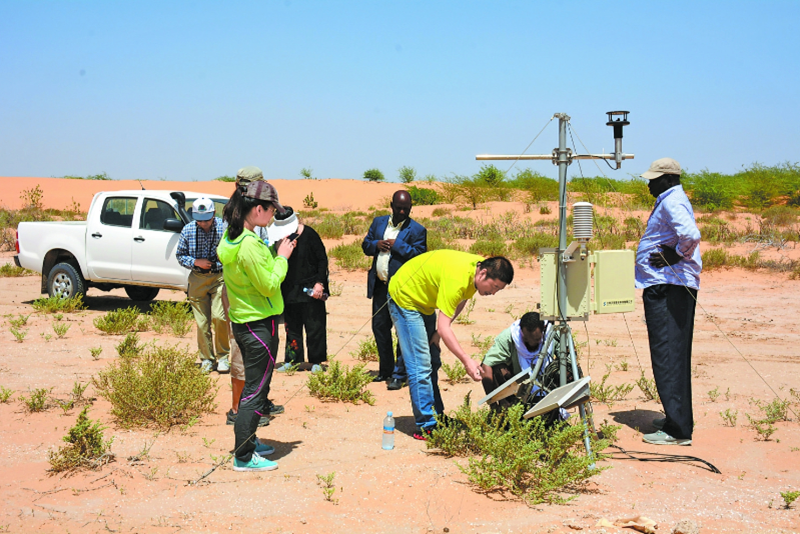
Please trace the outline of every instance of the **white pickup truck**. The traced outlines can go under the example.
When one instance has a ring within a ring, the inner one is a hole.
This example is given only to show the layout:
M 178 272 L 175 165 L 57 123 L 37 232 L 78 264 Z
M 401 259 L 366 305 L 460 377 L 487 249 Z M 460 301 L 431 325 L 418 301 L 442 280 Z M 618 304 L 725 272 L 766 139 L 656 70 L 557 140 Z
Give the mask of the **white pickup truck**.
M 42 274 L 41 292 L 66 298 L 85 294 L 88 288 L 93 287 L 105 291 L 122 287 L 130 298 L 137 301 L 149 301 L 156 297 L 160 288 L 186 290 L 189 271 L 178 263 L 175 255 L 181 229 L 191 220 L 191 208 L 194 201 L 202 196 L 214 200 L 219 217 L 228 199 L 220 196 L 193 192 L 175 192 L 152 190 L 127 190 L 98 193 L 94 196 L 85 221 L 67 222 L 23 222 L 18 225 L 15 261 L 17 265 Z

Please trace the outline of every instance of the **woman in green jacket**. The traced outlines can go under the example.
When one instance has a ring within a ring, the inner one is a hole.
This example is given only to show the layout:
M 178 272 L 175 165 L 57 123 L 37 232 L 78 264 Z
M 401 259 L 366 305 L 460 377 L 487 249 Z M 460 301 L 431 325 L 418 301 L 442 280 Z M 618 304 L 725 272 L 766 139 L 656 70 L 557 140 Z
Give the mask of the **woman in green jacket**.
M 234 428 L 235 442 L 233 470 L 238 471 L 263 471 L 276 469 L 278 464 L 263 457 L 274 452 L 274 448 L 259 442 L 255 435 L 260 416 L 268 414 L 267 399 L 278 346 L 277 318 L 283 313 L 284 306 L 280 288 L 287 272 L 287 261 L 295 247 L 295 241 L 285 239 L 269 247 L 252 231 L 255 226 L 267 227 L 271 222 L 275 211 L 284 212 L 283 206 L 279 203 L 277 192 L 272 185 L 262 180 L 253 182 L 235 192 L 229 201 L 232 205 L 227 229 L 218 247 L 217 254 L 221 262 L 230 305 L 229 314 L 235 339 L 241 350 L 245 369 L 245 383 Z

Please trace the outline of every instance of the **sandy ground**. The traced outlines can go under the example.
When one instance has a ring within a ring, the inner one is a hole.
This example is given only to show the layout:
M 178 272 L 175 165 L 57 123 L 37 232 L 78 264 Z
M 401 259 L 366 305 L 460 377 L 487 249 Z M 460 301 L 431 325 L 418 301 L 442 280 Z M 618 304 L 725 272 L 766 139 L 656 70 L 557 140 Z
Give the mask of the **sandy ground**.
M 324 403 L 308 395 L 305 373 L 274 377 L 271 397 L 287 410 L 258 434 L 277 448 L 278 470 L 262 474 L 240 473 L 221 467 L 197 486 L 186 483 L 203 475 L 233 444 L 232 427 L 223 424 L 230 402 L 229 378 L 213 374 L 219 385 L 217 410 L 186 431 L 121 430 L 114 425 L 107 401 L 96 399 L 89 415 L 108 425 L 117 461 L 100 470 L 66 477 L 48 475 L 47 454 L 74 423 L 77 409 L 64 416 L 59 408 L 28 415 L 17 397 L 34 388 L 53 388 L 53 395 L 65 398 L 76 380 L 85 383 L 116 356 L 114 347 L 122 338 L 102 335 L 91 323 L 96 316 L 131 303 L 120 289 L 107 294 L 92 288 L 87 299 L 90 310 L 67 317 L 72 326 L 64 339 L 43 339 L 53 333 L 50 316 L 32 314 L 24 343 L 15 343 L 6 320 L 1 325 L 0 385 L 17 391 L 9 403 L 0 404 L 0 451 L 4 459 L 0 477 L 0 532 L 348 532 L 625 532 L 630 530 L 596 527 L 598 520 L 643 515 L 659 522 L 658 532 L 668 532 L 682 519 L 693 520 L 705 532 L 800 532 L 800 504 L 785 511 L 780 492 L 800 489 L 800 426 L 796 420 L 781 423 L 770 441 L 758 441 L 744 414 L 758 414 L 750 400 L 772 400 L 771 388 L 787 398 L 790 388 L 800 389 L 800 338 L 796 325 L 800 284 L 784 275 L 732 270 L 703 275 L 695 330 L 693 390 L 696 428 L 692 447 L 654 447 L 641 442 L 641 434 L 652 431 L 650 421 L 661 414 L 658 403 L 645 400 L 638 389 L 612 406 L 594 404 L 595 420 L 621 424 L 619 445 L 628 450 L 697 456 L 715 465 L 723 474 L 713 474 L 701 464 L 607 460 L 600 464 L 606 468 L 569 505 L 529 507 L 513 499 L 474 492 L 454 460 L 429 454 L 423 442 L 412 440 L 413 421 L 407 388 L 391 393 L 382 383 L 368 386 L 376 397 L 376 406 Z M 652 377 L 640 299 L 634 312 L 625 315 L 595 316 L 586 324 L 574 324 L 577 340 L 587 342 L 580 363 L 597 380 L 613 365 L 609 384 L 632 383 L 642 371 Z M 349 352 L 370 334 L 365 272 L 343 272 L 333 266 L 331 279 L 342 286 L 342 294 L 329 299 L 329 351 L 349 366 L 355 363 Z M 472 336 L 496 335 L 539 299 L 539 276 L 535 261 L 531 267 L 519 268 L 513 285 L 493 297 L 479 297 L 471 316 L 475 324 L 454 326 L 461 344 L 469 348 Z M 39 296 L 39 277 L 0 278 L 0 315 L 30 314 L 32 300 Z M 471 390 L 473 402 L 484 395 L 479 384 L 442 385 L 446 408 L 455 408 Z M 387 410 L 395 412 L 398 428 L 395 451 L 383 451 L 380 446 L 382 420 Z M 357 183 L 362 204 L 386 198 L 398 185 Z M 335 472 L 336 503 L 325 501 L 316 476 Z M 181 339 L 147 332 L 142 339 L 194 345 L 194 331 Z M 720 411 L 739 410 L 737 427 L 724 427 Z M 127 460 L 152 442 L 149 458 L 140 463 Z M 382 188 L 373 201 L 362 199 L 360 190 Z M 163 291 L 157 299 L 181 300 L 183 293 Z M 97 362 L 90 356 L 89 347 L 105 349 Z M 716 388 L 722 394 L 713 402 L 708 392 Z M 15 196 L 4 189 L 0 204 Z M 0 262 L 10 262 L 12 253 L 1 253 Z M 445 350 L 443 360 L 451 363 L 455 358 Z M 195 189 L 212 192 L 203 183 Z

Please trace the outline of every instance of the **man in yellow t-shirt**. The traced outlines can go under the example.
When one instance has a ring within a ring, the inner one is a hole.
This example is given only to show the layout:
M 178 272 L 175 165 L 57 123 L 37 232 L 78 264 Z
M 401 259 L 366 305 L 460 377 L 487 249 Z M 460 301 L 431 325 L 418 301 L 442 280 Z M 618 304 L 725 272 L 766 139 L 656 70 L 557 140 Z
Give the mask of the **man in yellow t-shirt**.
M 486 259 L 477 255 L 451 250 L 438 250 L 422 254 L 406 262 L 391 279 L 389 285 L 389 310 L 405 360 L 412 405 L 416 423 L 420 430 L 414 437 L 423 441 L 436 425 L 434 414 L 443 414 L 444 410 L 438 386 L 438 370 L 441 366 L 439 340 L 443 340 L 448 349 L 462 362 L 473 381 L 481 381 L 480 365 L 469 357 L 459 344 L 452 328 L 452 324 L 468 300 L 476 294 L 492 295 L 503 289 L 513 280 L 514 270 L 509 260 L 501 256 Z M 437 308 L 440 312 L 437 330 L 435 315 Z

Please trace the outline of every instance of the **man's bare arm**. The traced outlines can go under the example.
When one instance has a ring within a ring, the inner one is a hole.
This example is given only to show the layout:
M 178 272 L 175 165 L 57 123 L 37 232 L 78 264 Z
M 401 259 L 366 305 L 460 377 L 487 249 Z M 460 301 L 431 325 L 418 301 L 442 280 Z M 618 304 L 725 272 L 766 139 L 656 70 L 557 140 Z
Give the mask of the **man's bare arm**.
M 447 348 L 460 360 L 466 369 L 469 376 L 475 381 L 481 381 L 481 374 L 480 365 L 469 357 L 461 347 L 452 329 L 452 325 L 453 319 L 440 311 L 439 313 L 438 326 L 437 330 L 439 335 Z M 458 308 L 463 308 L 463 301 Z M 457 307 L 455 315 L 460 311 Z

